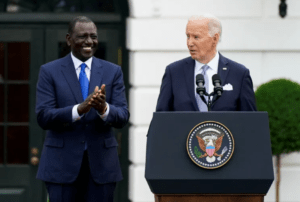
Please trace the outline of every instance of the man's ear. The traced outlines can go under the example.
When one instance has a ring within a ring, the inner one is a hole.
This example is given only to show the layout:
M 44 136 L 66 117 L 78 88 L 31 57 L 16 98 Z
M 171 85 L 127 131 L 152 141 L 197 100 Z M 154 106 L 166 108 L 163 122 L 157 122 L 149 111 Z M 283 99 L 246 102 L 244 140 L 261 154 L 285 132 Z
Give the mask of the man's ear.
M 217 45 L 219 41 L 220 34 L 218 33 L 216 33 L 213 38 L 213 42 L 214 46 L 218 46 Z
M 71 37 L 69 33 L 67 33 L 66 36 L 66 41 L 68 46 L 72 45 L 71 44 L 70 39 Z

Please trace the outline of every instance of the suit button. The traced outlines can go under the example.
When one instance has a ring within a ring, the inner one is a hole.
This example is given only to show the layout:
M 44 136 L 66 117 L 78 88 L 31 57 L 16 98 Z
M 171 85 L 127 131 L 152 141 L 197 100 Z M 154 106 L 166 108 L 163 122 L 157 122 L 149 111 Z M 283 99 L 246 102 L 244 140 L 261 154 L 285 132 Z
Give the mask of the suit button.
M 85 141 L 82 141 L 82 143 L 85 143 Z
M 88 124 L 86 124 L 86 127 L 88 127 Z

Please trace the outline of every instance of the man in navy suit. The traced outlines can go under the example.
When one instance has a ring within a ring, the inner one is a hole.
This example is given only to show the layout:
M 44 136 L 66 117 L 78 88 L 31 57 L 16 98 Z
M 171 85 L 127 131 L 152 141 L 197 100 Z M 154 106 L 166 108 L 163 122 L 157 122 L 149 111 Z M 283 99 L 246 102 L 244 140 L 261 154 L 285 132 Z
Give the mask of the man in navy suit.
M 70 22 L 68 33 L 66 37 L 67 43 L 71 48 L 71 53 L 65 57 L 51 62 L 41 66 L 37 88 L 36 109 L 37 119 L 40 126 L 47 131 L 38 171 L 37 178 L 45 181 L 51 202 L 97 202 L 101 201 L 112 202 L 116 183 L 122 180 L 122 176 L 117 153 L 117 142 L 111 128 L 122 128 L 127 124 L 129 116 L 121 67 L 109 62 L 93 57 L 98 45 L 96 25 L 87 17 L 81 16 L 75 18 Z
M 215 17 L 211 15 L 205 15 L 201 16 L 194 16 L 189 19 L 186 28 L 187 44 L 191 57 L 186 58 L 175 62 L 167 66 L 163 78 L 157 104 L 156 111 L 208 111 L 207 107 L 196 92 L 196 85 L 195 78 L 197 74 L 205 74 L 206 91 L 209 93 L 213 92 L 214 87 L 212 81 L 212 76 L 217 73 L 220 77 L 222 82 L 223 90 L 222 96 L 212 105 L 211 110 L 214 111 L 256 111 L 256 107 L 252 81 L 248 69 L 242 65 L 222 56 L 217 50 L 217 45 L 221 37 L 222 29 L 220 21 Z

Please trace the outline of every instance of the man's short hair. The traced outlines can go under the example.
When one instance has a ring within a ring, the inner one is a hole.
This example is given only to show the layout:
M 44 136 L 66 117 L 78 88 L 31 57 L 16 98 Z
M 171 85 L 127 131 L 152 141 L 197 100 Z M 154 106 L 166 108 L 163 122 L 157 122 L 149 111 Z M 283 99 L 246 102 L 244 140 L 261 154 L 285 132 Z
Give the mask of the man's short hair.
M 212 37 L 217 33 L 219 33 L 220 37 L 219 36 L 219 41 L 221 41 L 222 30 L 222 26 L 220 20 L 218 18 L 211 14 L 204 14 L 200 15 L 194 15 L 190 17 L 188 21 L 194 20 L 198 20 L 207 19 L 209 20 L 208 27 L 210 36 Z
M 68 34 L 72 35 L 73 32 L 76 24 L 78 22 L 91 23 L 89 22 L 94 23 L 91 19 L 85 16 L 78 16 L 74 18 L 69 22 L 68 33 Z

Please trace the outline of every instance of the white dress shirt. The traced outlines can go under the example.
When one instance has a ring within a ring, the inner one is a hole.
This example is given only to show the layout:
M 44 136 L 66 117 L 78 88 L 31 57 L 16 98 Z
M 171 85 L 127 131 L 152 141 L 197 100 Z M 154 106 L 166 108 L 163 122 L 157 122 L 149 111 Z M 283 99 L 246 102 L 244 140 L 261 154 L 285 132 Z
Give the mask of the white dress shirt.
M 79 76 L 81 69 L 81 65 L 83 62 L 81 61 L 73 55 L 72 51 L 71 53 L 71 57 L 74 64 L 75 69 L 78 80 L 79 80 Z M 91 68 L 91 67 L 93 56 L 83 63 L 87 64 L 86 65 L 85 72 L 88 79 L 90 82 Z M 84 115 L 80 116 L 78 113 L 78 108 L 79 104 L 76 105 L 75 104 L 72 110 L 72 118 L 73 122 L 78 120 Z M 102 115 L 101 115 L 97 112 L 100 117 L 105 121 L 107 118 L 108 113 L 109 115 L 109 104 L 107 103 L 106 102 L 107 108 L 106 112 Z M 100 85 L 99 88 L 101 87 Z
M 218 70 L 219 57 L 219 53 L 217 52 L 214 58 L 208 63 L 205 65 L 208 65 L 209 67 L 206 72 L 207 75 L 209 80 L 208 83 L 208 92 L 206 88 L 207 93 L 212 93 L 214 88 L 212 81 L 212 76 L 215 74 L 217 74 Z M 196 88 L 197 88 L 196 81 L 196 75 L 202 73 L 202 66 L 206 64 L 204 64 L 201 63 L 196 60 L 195 59 L 194 77 L 195 91 L 195 95 L 197 95 Z M 206 80 L 205 83 L 207 82 Z

